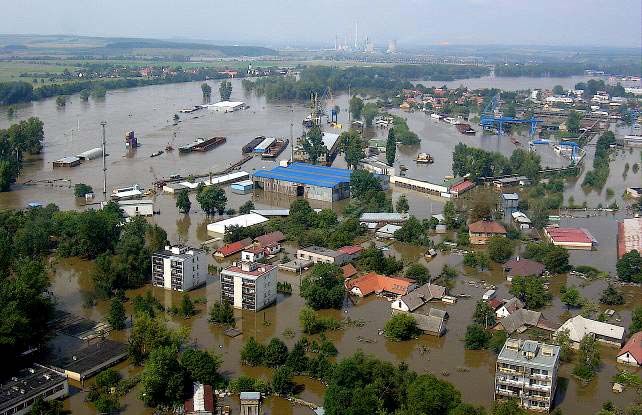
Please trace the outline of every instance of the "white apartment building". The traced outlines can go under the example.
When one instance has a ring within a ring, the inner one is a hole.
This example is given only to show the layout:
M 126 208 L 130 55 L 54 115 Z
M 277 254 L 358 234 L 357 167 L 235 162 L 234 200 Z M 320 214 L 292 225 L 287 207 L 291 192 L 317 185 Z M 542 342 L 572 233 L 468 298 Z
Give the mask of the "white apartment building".
M 244 261 L 245 262 L 235 263 L 221 271 L 220 275 L 221 287 L 221 301 L 230 303 L 234 308 L 258 311 L 272 304 L 276 301 L 277 293 L 277 267 L 272 265 L 267 265 L 254 262 Z
M 496 365 L 495 384 L 495 400 L 513 398 L 517 400 L 521 406 L 528 410 L 549 412 L 552 406 L 555 394 L 559 364 L 559 347 L 530 340 L 508 339 L 499 354 Z
M 206 254 L 203 250 L 182 246 L 165 246 L 164 250 L 152 254 L 152 285 L 171 290 L 182 291 L 188 291 L 205 284 L 208 275 Z

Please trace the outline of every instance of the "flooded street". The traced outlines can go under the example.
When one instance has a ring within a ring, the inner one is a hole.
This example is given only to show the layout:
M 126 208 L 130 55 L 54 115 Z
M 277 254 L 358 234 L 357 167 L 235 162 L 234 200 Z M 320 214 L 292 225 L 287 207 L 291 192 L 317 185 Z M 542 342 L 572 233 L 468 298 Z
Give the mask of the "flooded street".
M 53 169 L 51 162 L 64 156 L 73 155 L 100 145 L 100 121 L 107 120 L 108 189 L 137 183 L 148 189 L 156 178 L 220 171 L 241 158 L 240 148 L 258 135 L 289 137 L 292 123 L 295 137 L 301 133 L 301 121 L 309 111 L 305 104 L 267 103 L 264 98 L 245 95 L 239 80 L 233 80 L 232 100 L 240 100 L 251 106 L 248 110 L 226 114 L 203 110 L 190 114 L 180 114 L 181 122 L 173 126 L 172 116 L 180 109 L 202 103 L 200 83 L 162 85 L 108 92 L 106 100 L 83 103 L 76 94 L 64 109 L 58 109 L 53 99 L 18 106 L 15 119 L 7 119 L 7 111 L 0 111 L 0 129 L 29 116 L 38 116 L 45 124 L 45 144 L 42 156 L 26 163 L 18 182 L 67 179 L 50 184 L 17 185 L 11 192 L 0 193 L 0 208 L 21 208 L 32 201 L 55 203 L 63 209 L 83 208 L 73 197 L 73 183 L 91 184 L 100 200 L 102 188 L 101 160 L 90 160 L 73 169 Z M 493 352 L 464 350 L 464 335 L 476 301 L 484 291 L 481 281 L 498 285 L 498 297 L 509 298 L 509 286 L 497 264 L 489 272 L 474 272 L 462 266 L 462 255 L 439 255 L 427 264 L 421 249 L 396 243 L 390 252 L 408 262 L 422 262 L 435 277 L 445 263 L 456 266 L 461 273 L 452 292 L 471 295 L 452 305 L 434 304 L 450 312 L 447 334 L 440 338 L 425 336 L 403 343 L 392 342 L 377 334 L 391 314 L 390 302 L 373 296 L 354 304 L 347 301 L 342 311 L 324 311 L 332 316 L 366 322 L 362 327 L 351 326 L 327 335 L 335 344 L 341 358 L 360 350 L 393 362 L 405 361 L 418 373 L 430 372 L 451 382 L 462 392 L 464 401 L 489 407 L 493 400 L 495 357 Z M 278 279 L 293 284 L 293 296 L 279 295 L 277 305 L 258 313 L 236 311 L 237 326 L 244 334 L 233 339 L 224 335 L 222 329 L 207 323 L 207 305 L 197 305 L 201 313 L 188 320 L 170 317 L 172 324 L 189 326 L 192 340 L 200 347 L 223 356 L 222 374 L 231 377 L 246 374 L 270 378 L 271 370 L 241 366 L 238 352 L 251 335 L 265 343 L 273 336 L 281 337 L 289 347 L 303 334 L 297 317 L 304 303 L 299 294 L 299 275 L 279 271 Z M 392 111 L 407 118 L 409 127 L 423 140 L 419 146 L 398 148 L 398 163 L 408 167 L 407 176 L 437 182 L 451 174 L 452 149 L 459 142 L 508 155 L 517 147 L 506 137 L 459 134 L 453 125 L 433 121 L 422 112 L 406 113 Z M 614 348 L 602 348 L 602 369 L 597 379 L 585 387 L 569 375 L 573 365 L 563 364 L 556 402 L 566 414 L 593 414 L 604 401 L 611 400 L 622 407 L 636 398 L 632 389 L 618 395 L 611 392 L 610 380 L 617 372 Z M 52 288 L 61 309 L 96 320 L 104 319 L 108 304 L 101 302 L 94 308 L 84 308 L 81 292 L 90 290 L 92 264 L 72 258 L 52 263 Z M 600 243 L 596 252 L 571 251 L 571 263 L 591 265 L 614 274 L 616 258 L 616 221 L 627 215 L 623 209 L 614 214 L 604 213 L 594 217 L 563 218 L 561 224 L 586 227 Z M 155 209 L 161 212 L 149 220 L 165 228 L 171 241 L 197 245 L 213 237 L 205 229 L 210 220 L 201 212 L 193 193 L 191 215 L 178 214 L 174 196 L 160 193 L 154 197 Z M 580 187 L 584 175 L 566 187 L 565 200 L 572 195 L 576 204 L 607 205 L 616 200 L 621 207 L 625 187 L 642 184 L 640 172 L 623 177 L 624 164 L 640 163 L 640 149 L 617 151 L 606 187 L 614 189 L 614 199 L 607 199 L 605 191 L 587 193 Z M 510 88 L 509 81 L 523 89 L 540 85 L 549 88 L 558 83 L 568 87 L 586 78 L 488 78 L 454 81 L 453 86 Z M 192 142 L 196 137 L 226 136 L 227 142 L 211 152 L 180 155 L 177 150 L 151 159 L 150 154 L 173 142 L 174 147 Z M 413 214 L 424 217 L 441 212 L 445 199 L 393 187 L 393 198 L 406 193 Z M 226 186 L 229 207 L 236 208 L 251 197 L 257 207 L 288 207 L 292 200 L 280 195 L 258 192 L 252 195 L 233 195 Z M 596 302 L 607 283 L 603 281 L 590 282 L 557 276 L 550 284 L 555 295 L 563 283 L 580 286 L 583 295 Z M 266 414 L 311 414 L 310 410 L 273 397 L 266 403 Z M 322 404 L 324 391 L 321 383 L 305 378 L 295 379 L 306 387 L 300 396 L 304 400 Z M 130 298 L 149 290 L 167 307 L 179 303 L 181 295 L 158 288 L 146 287 L 126 293 Z M 190 293 L 191 298 L 207 298 L 209 304 L 219 299 L 219 284 L 213 275 L 206 286 Z M 93 413 L 93 409 L 84 402 L 85 393 L 78 391 L 65 402 L 75 415 Z M 152 413 L 143 407 L 135 388 L 124 400 L 126 413 Z M 560 167 L 567 164 L 548 147 L 539 146 L 543 166 Z M 548 318 L 558 323 L 566 310 L 557 297 L 542 313 Z M 641 288 L 624 287 L 628 310 L 642 303 Z M 125 148 L 124 133 L 133 129 L 142 146 L 130 154 Z M 245 171 L 273 167 L 277 163 L 254 158 L 240 168 Z M 348 96 L 339 94 L 335 102 L 341 107 L 339 121 L 347 125 Z M 424 167 L 413 162 L 419 151 L 431 153 L 435 163 Z M 616 306 L 624 327 L 630 323 L 630 312 Z M 139 369 L 122 364 L 117 367 L 124 374 L 138 373 Z M 591 167 L 594 147 L 589 147 L 585 166 Z M 296 338 L 282 337 L 285 330 L 296 331 Z M 338 156 L 334 166 L 345 167 L 342 154 Z M 528 147 L 528 137 L 518 137 L 523 149 Z M 126 340 L 126 333 L 115 333 L 115 339 Z M 374 135 L 385 137 L 386 130 L 375 130 Z M 291 257 L 296 249 L 290 245 L 285 248 Z M 210 263 L 220 266 L 230 262 L 218 263 L 210 256 Z M 289 158 L 288 148 L 278 159 Z M 331 206 L 339 211 L 346 203 Z M 312 202 L 313 207 L 331 207 Z

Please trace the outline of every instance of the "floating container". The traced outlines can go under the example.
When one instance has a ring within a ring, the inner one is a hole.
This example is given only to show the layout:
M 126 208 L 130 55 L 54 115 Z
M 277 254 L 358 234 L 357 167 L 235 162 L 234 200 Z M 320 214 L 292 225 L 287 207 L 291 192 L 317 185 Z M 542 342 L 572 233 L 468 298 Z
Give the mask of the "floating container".
M 245 180 L 240 182 L 232 183 L 231 185 L 231 189 L 233 193 L 242 194 L 246 194 L 252 191 L 254 186 L 253 182 L 250 180 Z

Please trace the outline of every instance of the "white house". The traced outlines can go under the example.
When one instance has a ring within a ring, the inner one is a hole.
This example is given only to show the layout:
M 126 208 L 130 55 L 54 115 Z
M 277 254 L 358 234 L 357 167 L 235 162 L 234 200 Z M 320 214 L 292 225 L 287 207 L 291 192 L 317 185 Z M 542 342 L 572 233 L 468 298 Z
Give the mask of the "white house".
M 631 337 L 623 347 L 618 353 L 617 358 L 618 363 L 626 364 L 634 366 L 642 366 L 642 332 L 637 332 L 631 336 Z
M 504 302 L 505 303 L 495 311 L 497 318 L 502 318 L 507 317 L 511 314 L 520 309 L 524 308 L 524 305 L 518 298 L 514 297 Z
M 585 335 L 592 335 L 598 341 L 604 344 L 621 347 L 623 340 L 625 331 L 623 327 L 618 326 L 585 318 L 580 314 L 566 321 L 555 333 L 554 337 L 558 335 L 562 332 L 567 331 L 574 348 L 578 348 L 580 342 Z

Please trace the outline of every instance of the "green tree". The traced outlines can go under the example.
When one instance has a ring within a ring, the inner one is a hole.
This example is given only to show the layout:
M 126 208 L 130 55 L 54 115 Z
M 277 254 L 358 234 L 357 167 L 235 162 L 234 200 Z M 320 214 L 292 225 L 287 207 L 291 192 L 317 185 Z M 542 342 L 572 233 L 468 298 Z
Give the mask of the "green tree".
M 286 362 L 288 354 L 288 348 L 283 341 L 277 338 L 272 338 L 268 344 L 265 349 L 264 364 L 269 367 L 277 367 L 282 365 Z
M 505 262 L 512 256 L 513 252 L 513 245 L 511 240 L 502 236 L 496 235 L 490 238 L 487 245 L 488 249 L 488 254 L 491 259 L 496 262 L 501 263 Z
M 642 282 L 642 258 L 637 250 L 633 250 L 623 255 L 616 263 L 616 268 L 619 279 L 625 282 Z
M 215 324 L 219 324 L 227 326 L 234 327 L 235 323 L 234 311 L 230 303 L 225 301 L 221 303 L 218 302 L 214 303 L 210 309 L 209 318 L 208 322 Z
M 528 309 L 538 309 L 546 305 L 551 300 L 551 294 L 546 289 L 542 278 L 534 276 L 518 276 L 513 278 L 509 292 L 519 298 L 525 304 Z
M 574 352 L 572 346 L 572 342 L 570 338 L 569 331 L 568 329 L 560 331 L 556 334 L 555 338 L 555 344 L 560 347 L 560 351 L 559 355 L 562 362 L 571 362 Z
M 570 267 L 569 262 L 569 256 L 568 252 L 565 248 L 553 245 L 552 243 L 542 242 L 528 244 L 524 253 L 524 257 L 538 261 L 543 263 L 548 271 L 555 273 L 562 273 L 568 271 Z
M 126 315 L 125 311 L 124 306 L 121 299 L 117 297 L 114 297 L 111 302 L 110 309 L 107 317 L 107 321 L 114 330 L 121 330 L 125 328 L 126 324 Z
M 513 399 L 506 400 L 498 401 L 494 404 L 491 414 L 494 415 L 527 415 L 527 413 L 519 404 L 517 400 Z
M 285 366 L 279 366 L 273 373 L 271 383 L 273 391 L 277 394 L 281 396 L 289 396 L 294 392 L 295 386 L 293 379 L 292 371 L 289 367 Z
M 206 187 L 199 187 L 199 189 L 196 198 L 202 210 L 209 216 L 217 213 L 220 215 L 224 213 L 227 200 L 224 190 L 217 186 L 214 185 Z
M 496 322 L 496 317 L 495 312 L 491 306 L 484 300 L 479 300 L 476 305 L 473 317 L 474 322 L 487 328 L 494 326 Z
M 99 85 L 92 88 L 91 93 L 92 97 L 95 99 L 102 99 L 106 97 L 106 95 L 107 89 L 104 87 Z
M 91 91 L 88 89 L 84 89 L 82 90 L 81 90 L 79 95 L 81 100 L 85 102 L 88 101 L 91 94 Z
M 184 397 L 185 386 L 187 382 L 187 377 L 185 371 L 181 366 L 178 360 L 178 353 L 176 348 L 164 346 L 152 350 L 141 374 L 141 389 L 140 398 L 146 405 L 151 407 L 162 406 L 172 406 L 182 402 Z
M 493 351 L 497 354 L 499 354 L 503 347 L 509 335 L 503 330 L 499 330 L 493 332 L 492 336 L 488 344 L 488 348 Z
M 219 91 L 220 97 L 222 101 L 227 101 L 230 99 L 232 92 L 232 85 L 230 81 L 224 80 L 220 83 L 219 87 Z
M 264 360 L 265 354 L 265 346 L 257 342 L 254 337 L 250 337 L 250 338 L 243 346 L 240 353 L 241 362 L 246 365 L 251 366 L 258 366 L 262 364 Z
M 218 371 L 222 363 L 221 357 L 206 351 L 188 348 L 182 352 L 180 359 L 180 363 L 192 380 L 203 384 L 214 385 L 218 384 L 221 379 L 221 377 Z
M 370 172 L 363 170 L 356 170 L 351 173 L 350 185 L 352 197 L 359 199 L 364 198 L 372 192 L 382 191 L 381 183 L 375 175 Z
M 393 166 L 396 156 L 396 140 L 395 135 L 394 128 L 389 128 L 386 144 L 386 161 L 389 166 Z
M 637 332 L 642 331 L 642 307 L 638 306 L 632 312 L 632 321 L 630 326 L 629 327 L 629 333 L 632 334 Z
M 581 125 L 581 117 L 580 113 L 572 109 L 569 113 L 566 123 L 567 129 L 570 133 L 574 133 L 575 134 L 579 133 L 579 132 Z
M 285 366 L 289 368 L 295 373 L 304 373 L 308 370 L 309 366 L 309 360 L 306 355 L 307 339 L 305 338 L 301 338 L 296 342 L 288 356 L 286 362 Z
M 405 272 L 405 277 L 415 280 L 417 284 L 422 285 L 428 282 L 430 278 L 430 272 L 426 267 L 419 263 L 413 263 L 408 266 Z
M 450 415 L 486 415 L 486 412 L 483 406 L 476 407 L 470 404 L 460 403 L 447 414 Z
M 466 331 L 465 338 L 465 348 L 471 350 L 477 350 L 486 348 L 491 338 L 491 334 L 481 325 L 475 323 L 468 326 Z
M 69 414 L 72 412 L 63 408 L 64 403 L 60 400 L 52 400 L 46 401 L 41 397 L 37 397 L 33 404 L 29 410 L 28 415 L 64 415 Z
M 432 246 L 432 241 L 426 234 L 426 230 L 423 223 L 419 221 L 416 217 L 412 216 L 402 225 L 402 227 L 394 232 L 394 238 L 400 242 L 404 242 L 424 246 Z
M 339 138 L 341 144 L 341 148 L 344 154 L 345 160 L 349 168 L 355 169 L 358 165 L 359 161 L 365 157 L 361 137 L 357 131 L 351 129 L 349 132 L 342 132 Z
M 248 214 L 253 210 L 255 209 L 255 206 L 252 200 L 249 200 L 239 207 L 239 214 Z
M 374 103 L 368 103 L 363 106 L 362 113 L 366 127 L 372 127 L 374 118 L 377 116 L 378 112 L 378 108 L 376 104 Z
M 456 222 L 456 211 L 455 207 L 454 202 L 453 202 L 449 200 L 444 204 L 443 211 L 444 219 L 446 224 L 449 229 L 453 228 Z
M 322 155 L 327 154 L 328 150 L 325 145 L 323 141 L 323 134 L 319 127 L 315 125 L 308 132 L 303 140 L 302 145 L 303 149 L 307 155 L 309 160 L 313 164 L 317 164 L 318 160 Z
M 416 320 L 412 315 L 405 313 L 399 313 L 393 315 L 386 323 L 384 327 L 384 332 L 387 338 L 397 341 L 403 341 L 411 339 L 420 334 L 420 330 L 418 329 Z
M 83 183 L 79 183 L 74 185 L 74 196 L 78 198 L 84 198 L 86 194 L 90 193 L 94 193 L 92 187 Z
M 563 286 L 560 290 L 560 299 L 562 303 L 566 305 L 569 310 L 572 306 L 574 308 L 579 307 L 585 302 L 581 295 L 578 289 L 574 286 L 568 287 Z
M 181 302 L 179 308 L 179 314 L 184 318 L 188 318 L 196 314 L 196 310 L 192 301 L 189 294 L 185 293 L 182 295 Z
M 594 377 L 600 365 L 600 354 L 599 349 L 597 346 L 595 338 L 591 335 L 585 335 L 580 342 L 577 362 L 573 370 L 574 375 L 584 380 L 589 381 Z
M 61 108 L 65 107 L 67 102 L 67 98 L 65 96 L 59 95 L 61 96 L 56 97 L 56 103 L 57 107 Z
M 556 95 L 563 95 L 565 91 L 563 87 L 560 85 L 555 85 L 552 90 L 553 94 Z
M 450 414 L 452 409 L 458 406 L 461 402 L 461 393 L 452 385 L 438 378 L 431 374 L 422 374 L 410 383 L 407 392 L 407 408 L 410 414 Z
M 340 308 L 343 303 L 344 296 L 343 277 L 340 269 L 337 265 L 320 263 L 313 266 L 310 274 L 304 277 L 301 284 L 300 291 L 301 296 L 305 299 L 307 305 L 316 310 L 324 308 Z
M 210 85 L 206 83 L 202 83 L 201 86 L 202 94 L 204 99 L 208 99 L 211 97 L 212 89 Z
M 359 120 L 361 117 L 364 106 L 363 100 L 361 100 L 358 96 L 354 95 L 350 100 L 349 103 L 349 111 L 352 116 L 353 120 Z
M 164 348 L 176 350 L 181 346 L 187 337 L 185 330 L 180 330 L 176 331 L 168 329 L 164 321 L 157 318 L 153 318 L 145 314 L 137 314 L 134 321 L 129 341 L 129 354 L 134 364 L 139 365 L 144 362 L 152 351 Z
M 321 317 L 312 308 L 305 306 L 307 307 L 302 308 L 299 315 L 299 319 L 304 332 L 307 334 L 314 334 L 321 333 L 327 330 L 334 330 L 340 328 L 341 323 L 337 320 L 331 317 Z
M 184 189 L 179 191 L 177 196 L 176 203 L 176 207 L 178 208 L 179 212 L 184 214 L 188 214 L 191 208 L 191 203 L 187 189 Z

